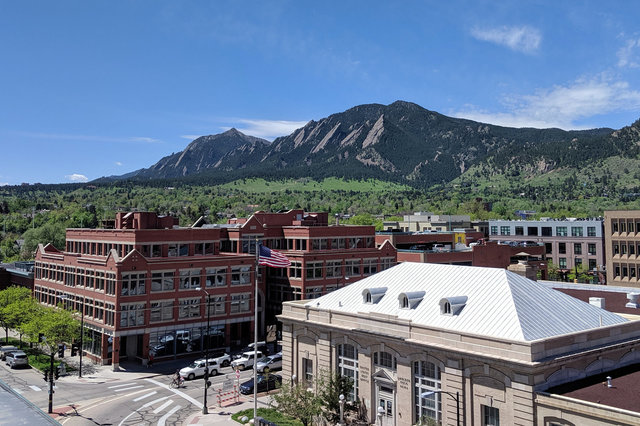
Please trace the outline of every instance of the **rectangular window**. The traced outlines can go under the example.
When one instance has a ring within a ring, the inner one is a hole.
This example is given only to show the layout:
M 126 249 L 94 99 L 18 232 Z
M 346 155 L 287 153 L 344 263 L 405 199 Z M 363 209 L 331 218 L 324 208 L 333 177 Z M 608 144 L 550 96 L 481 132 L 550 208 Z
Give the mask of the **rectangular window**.
M 558 249 L 559 254 L 566 254 L 566 243 L 559 243 L 558 245 L 559 249 L 559 251 Z
M 360 276 L 360 259 L 347 259 L 349 260 L 345 260 L 345 276 Z
M 565 226 L 560 226 L 556 227 L 556 236 L 560 236 L 565 237 L 567 236 L 567 227 Z
M 305 275 L 306 279 L 319 279 L 323 278 L 322 275 L 323 263 L 321 262 L 310 262 L 306 263 L 306 273 Z
M 619 225 L 620 227 L 620 232 L 622 233 L 626 232 L 626 222 L 622 221 L 621 221 Z
M 325 266 L 325 276 L 328 278 L 336 278 L 341 277 L 341 273 L 342 261 L 338 260 L 336 261 L 326 261 Z
M 559 268 L 564 269 L 566 269 L 567 265 L 566 258 L 562 257 L 560 257 L 559 260 Z
M 620 251 L 623 255 L 627 254 L 627 246 L 625 242 L 621 242 L 623 243 L 620 243 Z
M 171 257 L 177 257 L 179 252 L 178 248 L 178 244 L 169 244 L 168 247 L 168 256 Z
M 374 259 L 364 259 L 363 262 L 363 274 L 366 275 L 371 275 L 377 273 L 377 259 L 373 258 Z
M 619 252 L 619 244 L 616 242 L 614 242 L 613 245 L 613 254 L 615 255 L 619 254 L 620 250 Z
M 303 369 L 304 379 L 308 386 L 312 386 L 313 384 L 313 362 L 312 360 L 307 358 L 303 358 L 302 361 L 302 365 Z
M 552 227 L 541 227 L 541 235 L 544 236 L 552 236 Z
M 312 242 L 312 249 L 315 250 L 326 250 L 327 248 L 327 240 L 326 238 L 322 238 L 320 239 L 313 239 Z
M 524 235 L 524 227 L 522 226 L 515 226 L 515 235 L 520 235 L 520 236 Z
M 291 264 L 289 268 L 289 277 L 292 278 L 302 278 L 302 263 L 300 262 L 291 262 Z
M 395 259 L 393 258 L 382 258 L 381 261 L 381 265 L 380 270 L 385 270 L 391 268 L 395 263 Z
M 574 237 L 582 237 L 583 235 L 583 227 L 576 227 L 572 226 L 571 229 L 571 236 Z
M 634 255 L 635 253 L 635 245 L 632 243 L 630 243 L 628 247 L 628 250 L 630 255 Z
M 507 235 L 505 236 L 511 235 L 510 226 L 500 226 L 500 235 Z
M 167 271 L 165 272 L 152 272 L 151 289 L 152 292 L 169 291 L 174 290 L 174 271 Z
M 591 226 L 587 227 L 587 236 L 590 237 L 595 237 L 596 235 L 596 227 L 594 226 Z
M 548 254 L 552 254 L 552 250 L 553 244 L 551 243 L 545 243 L 545 253 Z
M 498 226 L 492 225 L 490 228 L 490 235 L 498 235 Z
M 574 260 L 575 268 L 580 269 L 582 265 L 582 259 L 580 258 L 575 258 Z
M 145 294 L 145 287 L 146 273 L 122 273 L 122 281 L 121 296 L 127 296 Z
M 250 310 L 250 303 L 251 293 L 245 293 L 243 294 L 236 294 L 231 296 L 230 313 L 249 312 Z
M 223 287 L 227 285 L 227 277 L 226 268 L 206 268 L 206 287 Z
M 201 298 L 190 298 L 188 299 L 181 299 L 179 302 L 179 319 L 196 318 L 201 317 L 200 310 L 200 306 Z M 209 308 L 212 309 L 212 307 Z
M 144 318 L 145 304 L 144 303 L 140 304 L 125 304 L 121 305 L 120 324 L 121 327 L 127 327 L 140 326 L 144 325 Z
M 173 319 L 173 301 L 163 301 L 151 302 L 150 317 L 150 322 L 167 321 Z
M 200 269 L 184 269 L 179 271 L 180 277 L 180 289 L 191 289 L 195 288 L 200 287 Z
M 594 243 L 589 243 L 588 246 L 588 254 L 591 255 L 596 255 L 596 244 Z
M 590 259 L 588 260 L 589 264 L 589 270 L 593 270 L 598 268 L 597 267 L 596 259 Z
M 613 233 L 617 233 L 619 229 L 618 228 L 618 222 L 616 220 L 612 220 L 612 229 Z
M 231 266 L 231 285 L 245 285 L 250 284 L 250 266 Z
M 499 409 L 495 407 L 485 406 L 487 405 L 482 405 L 482 426 L 500 426 L 499 415 Z
M 211 311 L 210 310 L 211 315 L 218 315 L 225 314 L 226 310 L 225 308 L 226 302 L 226 297 L 224 296 L 217 296 L 211 298 L 211 303 L 210 307 Z
M 580 243 L 574 243 L 574 254 L 582 254 L 582 244 Z
M 538 236 L 538 227 L 536 226 L 529 226 L 527 229 L 527 235 L 532 236 Z

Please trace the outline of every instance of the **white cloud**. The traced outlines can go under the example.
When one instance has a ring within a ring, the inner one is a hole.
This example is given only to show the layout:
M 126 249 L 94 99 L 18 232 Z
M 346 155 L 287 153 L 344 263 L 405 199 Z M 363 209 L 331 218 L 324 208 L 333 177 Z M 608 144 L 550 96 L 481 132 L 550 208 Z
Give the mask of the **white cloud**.
M 7 186 L 10 184 L 7 182 L 0 182 L 0 186 Z
M 631 89 L 626 81 L 612 81 L 604 76 L 591 79 L 581 79 L 565 86 L 557 86 L 547 89 L 541 89 L 530 95 L 507 97 L 503 98 L 503 102 L 509 111 L 495 113 L 479 110 L 471 105 L 465 110 L 455 112 L 453 116 L 499 125 L 513 127 L 528 127 L 543 128 L 556 127 L 564 129 L 577 129 L 582 127 L 575 125 L 576 121 L 597 115 L 618 111 L 627 111 L 640 110 L 640 92 Z
M 640 39 L 630 39 L 626 41 L 624 46 L 620 48 L 617 52 L 618 60 L 618 67 L 639 68 L 640 66 Z
M 69 141 L 92 142 L 128 143 L 158 143 L 162 140 L 148 137 L 111 137 L 91 135 L 73 134 L 42 133 L 32 132 L 18 132 L 18 134 L 26 137 L 44 140 L 64 140 Z
M 203 135 L 180 135 L 180 138 L 185 139 L 192 141 L 198 138 Z
M 497 28 L 475 28 L 471 29 L 471 35 L 479 40 L 491 42 L 508 47 L 513 50 L 528 53 L 538 50 L 540 44 L 542 39 L 542 35 L 538 29 L 529 26 L 513 27 L 508 27 L 504 26 Z
M 123 164 L 122 162 L 118 161 L 117 162 L 116 160 L 115 165 L 120 166 L 124 165 Z
M 88 178 L 84 175 L 75 173 L 73 174 L 64 176 L 67 178 L 67 179 L 73 182 L 87 182 L 88 180 Z
M 302 127 L 309 122 L 303 121 L 266 120 L 242 119 L 237 119 L 236 121 L 243 124 L 236 127 L 239 131 L 247 135 L 258 137 L 271 140 L 277 137 L 289 135 L 295 130 Z M 227 131 L 229 128 L 225 128 Z

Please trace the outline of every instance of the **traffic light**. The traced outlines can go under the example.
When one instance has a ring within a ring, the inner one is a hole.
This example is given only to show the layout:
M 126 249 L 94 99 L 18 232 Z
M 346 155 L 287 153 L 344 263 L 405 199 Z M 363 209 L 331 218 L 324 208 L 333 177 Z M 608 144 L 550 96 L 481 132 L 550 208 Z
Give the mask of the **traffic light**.
M 47 382 L 49 381 L 49 371 L 50 370 L 46 369 L 44 371 L 44 381 Z
M 212 384 L 211 381 L 207 380 L 206 383 L 206 388 L 209 388 L 211 385 Z
M 64 345 L 60 344 L 59 346 L 58 344 L 58 356 L 59 358 L 63 358 L 64 356 Z
M 72 344 L 71 351 L 71 356 L 73 357 L 77 354 L 78 348 L 79 347 L 75 344 Z

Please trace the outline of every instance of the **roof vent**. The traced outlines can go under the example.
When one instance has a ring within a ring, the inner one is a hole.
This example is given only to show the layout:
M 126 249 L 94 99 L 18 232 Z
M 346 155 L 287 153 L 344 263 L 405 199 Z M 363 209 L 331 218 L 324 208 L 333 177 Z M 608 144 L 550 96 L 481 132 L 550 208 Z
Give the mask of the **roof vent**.
M 626 303 L 625 307 L 630 308 L 640 308 L 640 304 L 638 302 L 638 298 L 640 297 L 640 293 L 627 293 L 628 303 Z
M 597 297 L 589 297 L 589 304 L 596 306 L 602 309 L 605 309 L 605 298 Z
M 445 297 L 440 300 L 440 308 L 441 314 L 453 316 L 454 315 L 458 315 L 466 305 L 468 297 L 466 296 L 456 296 L 454 297 Z
M 411 292 L 402 293 L 398 296 L 399 306 L 402 309 L 414 309 L 422 300 L 425 294 L 425 291 L 417 291 Z
M 387 287 L 378 287 L 376 288 L 367 288 L 362 291 L 363 298 L 363 302 L 367 304 L 374 304 L 378 303 L 385 294 L 387 290 Z

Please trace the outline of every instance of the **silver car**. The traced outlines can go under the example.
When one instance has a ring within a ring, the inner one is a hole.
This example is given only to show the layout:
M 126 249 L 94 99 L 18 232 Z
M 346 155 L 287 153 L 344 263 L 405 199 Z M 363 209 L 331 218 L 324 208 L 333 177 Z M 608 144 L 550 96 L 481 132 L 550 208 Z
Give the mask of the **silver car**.
M 29 366 L 28 356 L 26 353 L 20 350 L 9 352 L 6 356 L 6 364 L 10 366 L 12 369 L 18 366 Z
M 266 357 L 265 357 L 258 361 L 256 368 L 258 372 L 263 373 L 267 373 L 272 370 L 278 370 L 282 369 L 282 353 L 280 352 Z

